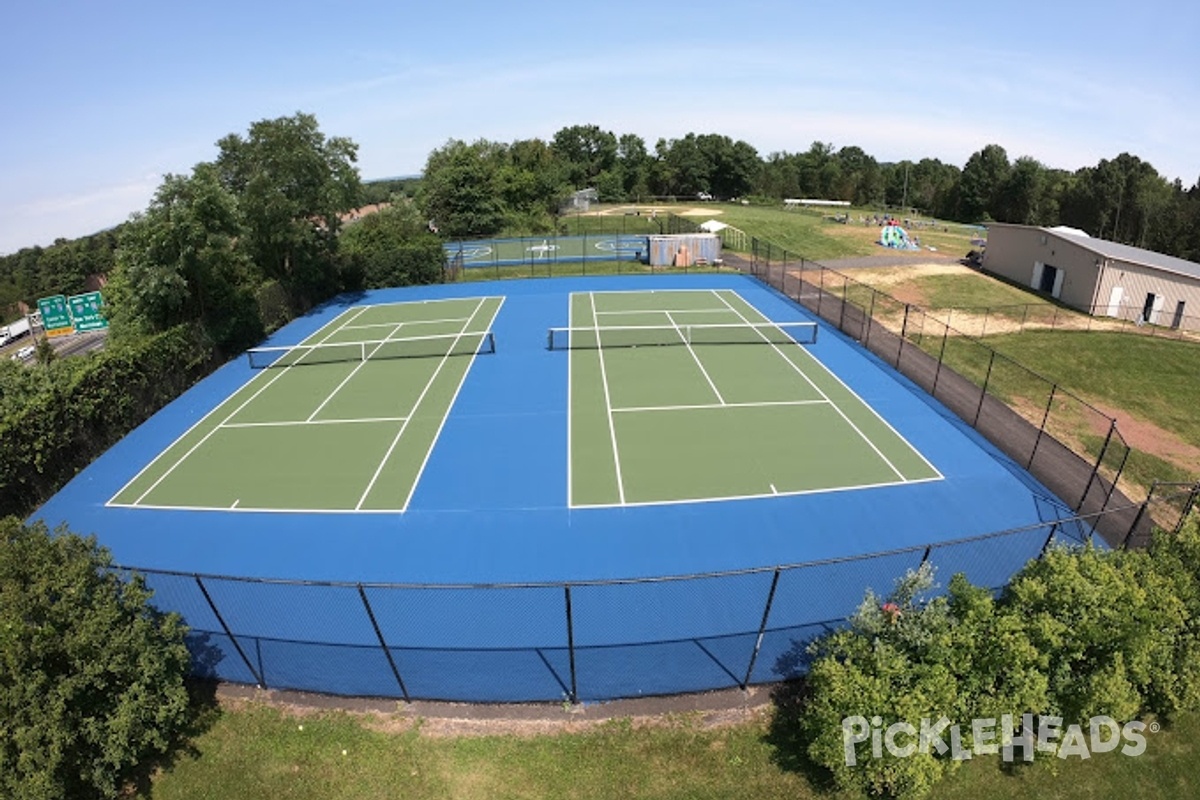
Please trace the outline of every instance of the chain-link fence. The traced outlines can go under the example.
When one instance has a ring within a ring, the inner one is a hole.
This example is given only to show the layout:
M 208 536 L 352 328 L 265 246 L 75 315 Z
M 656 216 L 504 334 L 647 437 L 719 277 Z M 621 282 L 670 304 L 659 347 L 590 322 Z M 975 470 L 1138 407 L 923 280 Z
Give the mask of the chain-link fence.
M 1113 420 L 1063 388 L 920 309 L 784 250 L 754 241 L 750 259 L 738 265 L 836 327 L 945 405 L 1075 509 L 1066 519 L 1057 505 L 1044 508 L 1043 523 L 979 536 L 846 558 L 723 573 L 628 580 L 474 585 L 423 585 L 271 580 L 140 569 L 161 609 L 179 612 L 187 622 L 196 675 L 241 683 L 345 695 L 481 702 L 588 701 L 741 687 L 789 678 L 806 671 L 809 643 L 854 615 L 867 588 L 885 596 L 904 572 L 927 562 L 936 567 L 942 584 L 961 571 L 971 582 L 999 591 L 1028 560 L 1038 558 L 1052 542 L 1081 543 L 1099 534 L 1110 546 L 1145 546 L 1154 527 L 1177 531 L 1200 496 L 1200 484 L 1156 483 L 1141 503 L 1131 502 L 1120 481 L 1130 450 Z
M 1099 532 L 1110 546 L 1146 540 L 1158 516 L 1137 513 L 1145 504 L 1136 504 L 1126 495 L 1138 493 L 1138 488 L 1122 479 L 1131 452 L 1116 425 L 1116 421 L 1060 385 L 995 350 L 979 339 L 948 324 L 949 314 L 928 312 L 836 271 L 755 239 L 748 260 L 733 262 L 849 336 L 930 394 L 1027 470 L 1079 514 L 1099 516 Z
M 1140 534 L 1141 520 L 1166 507 L 1180 520 L 1195 501 L 1197 486 L 1163 486 L 1147 502 L 986 535 L 860 556 L 723 573 L 629 580 L 477 585 L 424 585 L 272 580 L 126 568 L 144 576 L 159 609 L 179 612 L 191 629 L 188 639 L 197 675 L 246 684 L 343 695 L 482 702 L 587 701 L 721 689 L 782 680 L 804 672 L 809 642 L 852 617 L 868 588 L 885 597 L 900 576 L 926 562 L 936 567 L 942 585 L 960 571 L 975 584 L 998 590 L 1030 559 L 1038 558 L 1052 541 L 1077 543 L 1128 518 L 1125 540 Z
M 1090 314 L 1048 302 L 979 307 L 962 307 L 938 311 L 937 315 L 956 330 L 966 334 L 981 337 L 991 334 L 1022 332 L 1032 330 L 1069 331 L 1108 331 L 1159 338 L 1200 342 L 1200 317 L 1179 315 L 1171 316 L 1164 314 L 1157 324 L 1146 323 L 1142 306 L 1093 307 Z

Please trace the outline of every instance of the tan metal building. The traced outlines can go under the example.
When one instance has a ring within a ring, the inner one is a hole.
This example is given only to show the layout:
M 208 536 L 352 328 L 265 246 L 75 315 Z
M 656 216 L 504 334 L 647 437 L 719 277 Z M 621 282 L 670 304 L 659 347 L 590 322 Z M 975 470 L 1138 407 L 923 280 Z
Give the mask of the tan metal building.
M 1200 264 L 1147 250 L 1091 237 L 1082 231 L 1069 228 L 1049 228 L 999 223 L 990 223 L 982 269 L 1053 297 L 1067 305 L 1087 313 L 1188 330 L 1200 330 Z

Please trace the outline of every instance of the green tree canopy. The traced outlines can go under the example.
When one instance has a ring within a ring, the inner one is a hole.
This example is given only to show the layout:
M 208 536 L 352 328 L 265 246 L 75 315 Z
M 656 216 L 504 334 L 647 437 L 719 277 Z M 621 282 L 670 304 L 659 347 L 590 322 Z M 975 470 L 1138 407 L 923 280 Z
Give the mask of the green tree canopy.
M 441 278 L 445 255 L 440 238 L 428 231 L 427 225 L 413 204 L 405 201 L 390 206 L 348 225 L 342 232 L 342 256 L 349 260 L 354 270 L 362 274 L 362 288 L 368 289 L 439 282 Z
M 361 183 L 356 166 L 357 144 L 344 137 L 325 137 L 312 114 L 297 113 L 293 116 L 253 123 L 246 138 L 233 133 L 219 140 L 216 164 L 221 182 L 238 200 L 242 237 L 239 244 L 267 278 L 277 280 L 290 295 L 296 310 L 302 310 L 339 290 L 336 254 L 340 217 L 356 207 L 361 195 Z
M 173 749 L 191 716 L 185 681 L 191 660 L 184 642 L 185 630 L 177 616 L 160 614 L 149 604 L 150 593 L 139 578 L 124 582 L 110 568 L 110 556 L 93 541 L 59 530 L 52 535 L 41 523 L 26 527 L 13 517 L 0 521 L 0 794 L 14 800 L 65 800 L 118 797 L 137 771 Z

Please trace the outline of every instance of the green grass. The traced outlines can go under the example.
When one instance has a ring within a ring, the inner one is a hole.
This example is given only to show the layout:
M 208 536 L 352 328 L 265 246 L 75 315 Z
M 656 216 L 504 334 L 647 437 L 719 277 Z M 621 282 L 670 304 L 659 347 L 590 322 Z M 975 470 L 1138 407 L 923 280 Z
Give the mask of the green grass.
M 1093 457 L 1098 454 L 1107 433 L 1108 420 L 1094 405 L 1125 411 L 1174 435 L 1188 445 L 1200 447 L 1200 420 L 1192 411 L 1195 398 L 1200 396 L 1200 346 L 1191 343 L 1109 332 L 1028 330 L 1018 333 L 989 336 L 982 343 L 963 337 L 947 338 L 944 353 L 939 337 L 927 337 L 915 343 L 935 356 L 942 351 L 944 364 L 981 386 L 987 378 L 989 393 L 1006 401 L 1034 425 L 1040 425 L 1052 382 L 1059 386 L 1048 422 L 1048 429 L 1061 439 L 1074 442 Z M 1154 481 L 1188 482 L 1200 479 L 1200 464 L 1187 470 L 1135 445 L 1133 452 L 1124 467 L 1123 480 L 1144 490 Z M 1105 466 L 1111 473 L 1119 464 L 1109 462 L 1119 450 L 1113 449 Z M 991 361 L 991 348 L 1008 357 Z
M 253 705 L 220 713 L 172 767 L 158 775 L 141 798 L 163 800 L 236 797 L 242 800 L 406 798 L 690 798 L 740 797 L 839 800 L 845 796 L 828 790 L 820 773 L 808 763 L 788 712 L 767 710 L 748 721 L 721 727 L 703 727 L 695 715 L 668 718 L 651 725 L 636 725 L 627 720 L 606 721 L 584 731 L 533 736 L 498 735 L 451 738 L 431 735 L 406 718 L 358 716 L 342 713 L 294 716 L 269 707 Z M 959 800 L 978 798 L 1025 800 L 1031 797 L 1077 798 L 1126 797 L 1191 798 L 1198 792 L 1194 766 L 1200 734 L 1200 715 L 1183 715 L 1170 730 L 1147 735 L 1147 753 L 1135 759 L 1110 752 L 1085 760 L 1050 761 L 1006 770 L 998 757 L 983 757 L 969 762 L 935 789 L 932 797 Z
M 921 305 L 928 310 L 959 309 L 965 310 L 1033 305 L 1040 306 L 1053 305 L 1037 295 L 988 276 L 976 273 L 946 275 L 925 275 L 919 276 L 892 287 L 909 286 L 926 300 Z M 1015 313 L 1020 317 L 1021 309 L 1016 308 Z
M 1174 433 L 1191 445 L 1200 446 L 1200 417 L 1194 413 L 1194 404 L 1200 395 L 1200 347 L 1191 343 L 1109 332 L 1092 331 L 1088 333 L 1028 330 L 1022 333 L 989 337 L 987 342 L 1001 352 L 1053 379 L 1073 392 L 1136 415 Z
M 788 210 L 778 206 L 715 204 L 714 209 L 723 212 L 713 217 L 748 234 L 810 260 L 828 260 L 847 257 L 904 253 L 888 250 L 878 245 L 879 228 L 872 224 L 854 223 L 842 224 L 829 220 L 826 213 L 806 210 Z M 971 249 L 970 240 L 976 232 L 966 226 L 949 222 L 930 228 L 911 229 L 910 233 L 920 237 L 924 250 L 908 254 L 917 259 L 928 254 L 928 246 L 934 246 L 939 253 L 962 257 Z M 877 209 L 850 208 L 847 212 L 838 208 L 837 213 L 849 213 L 852 219 L 879 213 Z

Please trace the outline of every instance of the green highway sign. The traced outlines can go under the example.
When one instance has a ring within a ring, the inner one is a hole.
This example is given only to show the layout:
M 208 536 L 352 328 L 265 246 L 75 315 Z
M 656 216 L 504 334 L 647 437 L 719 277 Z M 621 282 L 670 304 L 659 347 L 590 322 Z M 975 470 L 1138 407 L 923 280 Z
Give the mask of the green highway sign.
M 61 295 L 38 299 L 38 306 L 44 329 L 48 335 L 57 335 L 55 333 L 70 332 L 73 326 L 66 298 Z
M 94 291 L 70 297 L 67 301 L 76 333 L 101 329 L 108 327 L 108 322 L 103 315 L 102 310 L 103 301 L 100 292 Z

